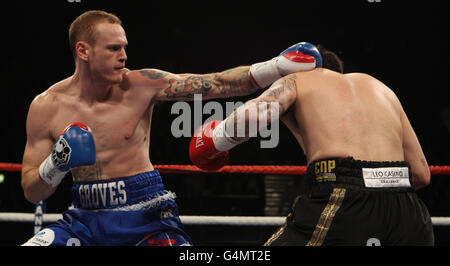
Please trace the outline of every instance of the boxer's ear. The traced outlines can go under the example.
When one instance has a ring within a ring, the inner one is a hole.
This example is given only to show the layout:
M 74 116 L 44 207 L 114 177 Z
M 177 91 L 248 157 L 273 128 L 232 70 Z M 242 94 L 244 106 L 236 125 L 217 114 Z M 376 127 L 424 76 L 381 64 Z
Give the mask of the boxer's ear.
M 78 57 L 82 60 L 84 61 L 88 61 L 89 55 L 89 53 L 90 47 L 88 43 L 84 41 L 78 41 L 76 44 L 75 49 L 77 56 Z

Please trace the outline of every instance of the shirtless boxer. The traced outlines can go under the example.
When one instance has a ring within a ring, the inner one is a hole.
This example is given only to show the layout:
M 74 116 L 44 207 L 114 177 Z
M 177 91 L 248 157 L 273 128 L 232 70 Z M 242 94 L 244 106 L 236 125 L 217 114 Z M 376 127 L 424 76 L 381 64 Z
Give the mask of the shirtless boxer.
M 205 124 L 202 131 L 197 130 L 192 140 L 197 141 L 201 137 L 206 146 L 196 147 L 191 141 L 190 152 L 191 160 L 200 167 L 209 162 L 211 157 L 224 158 L 228 150 L 257 134 L 246 127 L 245 136 L 237 136 L 236 129 L 239 124 L 249 125 L 260 117 L 266 117 L 268 123 L 273 122 L 267 112 L 279 112 L 279 116 L 295 137 L 306 155 L 308 166 L 306 175 L 303 179 L 301 190 L 284 225 L 267 241 L 267 245 L 434 245 L 432 222 L 426 207 L 414 191 L 429 184 L 430 174 L 427 162 L 415 133 L 396 95 L 383 83 L 367 74 L 359 73 L 343 74 L 343 63 L 334 53 L 319 47 L 324 67 L 289 75 L 280 79 L 258 97 L 247 102 L 222 122 L 214 121 Z M 270 103 L 276 103 L 260 110 L 255 115 L 247 114 L 241 110 Z
M 158 171 L 152 166 L 149 156 L 150 131 L 153 106 L 158 101 L 191 100 L 195 94 L 202 94 L 203 98 L 229 97 L 249 94 L 261 87 L 266 87 L 282 76 L 298 71 L 312 69 L 319 63 L 310 55 L 301 53 L 293 46 L 274 59 L 249 66 L 237 67 L 225 72 L 201 75 L 191 74 L 174 74 L 155 69 L 146 69 L 131 71 L 125 68 L 127 39 L 119 18 L 112 14 L 101 11 L 89 11 L 76 18 L 69 29 L 69 39 L 75 62 L 75 74 L 55 84 L 35 98 L 30 106 L 27 121 L 27 141 L 23 157 L 22 172 L 22 185 L 26 199 L 34 204 L 52 195 L 68 171 L 72 172 L 74 183 L 73 189 L 74 207 L 63 213 L 63 219 L 41 231 L 24 245 L 191 245 L 192 241 L 184 231 L 178 216 L 178 212 L 173 193 L 165 190 Z

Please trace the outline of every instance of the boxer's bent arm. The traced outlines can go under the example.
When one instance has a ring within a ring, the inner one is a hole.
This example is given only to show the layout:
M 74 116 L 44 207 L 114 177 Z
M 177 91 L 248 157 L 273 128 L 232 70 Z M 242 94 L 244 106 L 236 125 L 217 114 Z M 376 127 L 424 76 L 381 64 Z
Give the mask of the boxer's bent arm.
M 241 66 L 220 73 L 202 74 L 175 74 L 153 69 L 144 69 L 139 71 L 141 75 L 147 79 L 147 82 L 153 86 L 157 85 L 160 89 L 156 96 L 156 100 L 161 101 L 193 100 L 195 94 L 201 94 L 203 99 L 220 98 L 248 95 L 258 90 L 258 87 L 254 84 L 249 75 L 249 66 Z
M 263 93 L 258 97 L 252 100 L 248 101 L 243 105 L 236 109 L 226 120 L 226 124 L 227 132 L 230 133 L 230 128 L 233 128 L 232 137 L 235 141 L 241 142 L 246 140 L 250 137 L 254 137 L 257 132 L 251 132 L 250 125 L 258 125 L 257 130 L 267 127 L 276 119 L 277 120 L 287 111 L 289 107 L 295 103 L 297 92 L 297 82 L 294 74 L 291 74 L 276 81 Z M 243 134 L 239 128 L 245 125 L 245 136 L 240 136 Z M 251 111 L 256 107 L 256 112 Z
M 34 204 L 49 197 L 56 191 L 56 187 L 54 188 L 50 186 L 39 178 L 39 164 L 37 165 L 33 162 L 35 158 L 32 159 L 30 158 L 35 157 L 36 152 L 34 151 L 37 149 L 28 143 L 27 142 L 25 150 L 22 165 L 22 176 L 21 183 L 24 193 L 25 198 L 30 202 Z M 45 158 L 47 157 L 43 157 L 41 163 Z M 34 146 L 41 146 L 39 144 Z
M 401 116 L 403 135 L 403 143 L 404 155 L 405 161 L 409 162 L 411 167 L 412 183 L 414 189 L 419 189 L 426 186 L 430 183 L 430 172 L 428 164 L 422 149 L 419 141 L 405 113 L 402 108 L 401 112 Z
M 41 200 L 46 199 L 57 190 L 46 183 L 39 178 L 39 166 L 46 158 L 51 151 L 53 144 L 53 140 L 50 135 L 45 121 L 48 117 L 45 112 L 45 108 L 41 108 L 39 101 L 34 100 L 30 107 L 27 119 L 26 129 L 27 133 L 27 140 L 23 156 L 22 167 L 21 184 L 24 191 L 25 198 L 32 203 L 37 203 Z

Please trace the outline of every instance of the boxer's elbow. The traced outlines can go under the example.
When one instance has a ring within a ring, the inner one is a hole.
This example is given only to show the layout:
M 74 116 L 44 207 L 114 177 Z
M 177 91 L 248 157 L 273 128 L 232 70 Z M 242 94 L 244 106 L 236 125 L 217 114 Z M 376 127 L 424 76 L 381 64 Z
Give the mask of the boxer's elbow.
M 28 172 L 23 172 L 22 170 L 21 179 L 21 185 L 23 192 L 23 194 L 26 200 L 32 203 L 34 203 L 33 191 L 30 187 L 29 176 Z
M 31 193 L 29 192 L 31 191 L 24 190 L 24 196 L 27 201 L 33 204 L 36 204 L 40 202 L 42 200 Z
M 24 196 L 27 201 L 33 204 L 35 204 L 39 202 L 41 200 L 35 192 L 35 191 L 29 184 L 29 183 L 23 181 L 25 179 L 22 179 L 22 186 Z
M 27 172 L 22 174 L 21 185 L 23 190 L 23 194 L 26 200 L 30 202 L 31 203 L 36 204 L 48 197 L 48 193 L 49 194 L 51 195 L 54 191 L 54 189 L 52 189 L 42 188 L 43 185 L 38 183 L 42 182 L 37 174 L 37 180 L 35 177 L 30 175 L 34 173 Z
M 423 188 L 429 185 L 430 181 L 428 180 L 429 181 L 421 180 L 415 180 L 417 181 L 413 181 L 413 186 L 414 190 L 418 190 Z
M 423 188 L 429 185 L 431 180 L 431 176 L 430 171 L 428 167 L 424 168 L 419 171 L 416 171 L 412 173 L 412 177 L 413 188 L 416 190 Z

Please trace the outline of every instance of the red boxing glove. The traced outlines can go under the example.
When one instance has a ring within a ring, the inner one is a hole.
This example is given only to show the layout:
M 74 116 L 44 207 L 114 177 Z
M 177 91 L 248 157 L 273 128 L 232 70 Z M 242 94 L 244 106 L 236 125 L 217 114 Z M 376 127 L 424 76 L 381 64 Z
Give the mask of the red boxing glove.
M 222 168 L 228 162 L 229 158 L 229 151 L 221 151 L 217 149 L 213 140 L 213 130 L 222 122 L 218 120 L 214 120 L 204 124 L 195 131 L 194 135 L 191 140 L 189 150 L 189 155 L 191 160 L 195 165 L 201 169 L 209 171 L 213 171 Z

